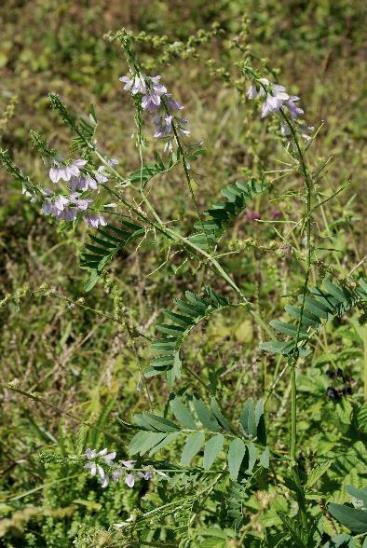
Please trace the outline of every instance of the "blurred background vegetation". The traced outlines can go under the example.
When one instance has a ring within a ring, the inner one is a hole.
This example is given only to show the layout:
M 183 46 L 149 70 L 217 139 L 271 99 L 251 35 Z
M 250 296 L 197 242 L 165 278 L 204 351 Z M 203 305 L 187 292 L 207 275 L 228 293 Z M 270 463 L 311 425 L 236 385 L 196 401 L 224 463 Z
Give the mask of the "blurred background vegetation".
M 189 56 L 156 68 L 170 89 L 184 104 L 195 139 L 204 141 L 207 152 L 199 163 L 200 206 L 215 198 L 220 188 L 240 175 L 277 168 L 274 144 L 247 104 L 239 106 L 239 95 L 209 74 L 208 61 L 213 58 L 226 69 L 231 66 L 231 50 L 227 46 L 240 31 L 244 15 L 248 18 L 248 39 L 254 52 L 280 71 L 279 80 L 302 98 L 308 121 L 317 126 L 324 121 L 314 155 L 331 161 L 325 179 L 325 190 L 331 192 L 349 181 L 348 191 L 333 203 L 331 215 L 339 220 L 329 225 L 334 242 L 350 267 L 367 253 L 365 176 L 367 164 L 367 51 L 366 34 L 367 12 L 364 0 L 169 0 L 2 0 L 0 7 L 0 143 L 35 180 L 46 181 L 46 169 L 32 149 L 28 138 L 30 128 L 42 130 L 61 148 L 67 146 L 70 137 L 50 109 L 46 94 L 56 92 L 81 113 L 93 102 L 97 107 L 101 129 L 99 141 L 110 156 L 118 158 L 123 173 L 137 168 L 138 158 L 131 135 L 134 125 L 129 97 L 122 93 L 118 77 L 127 71 L 120 49 L 103 38 L 106 32 L 123 27 L 185 41 L 201 28 L 208 30 L 216 22 L 224 31 L 224 37 L 199 51 L 199 57 Z M 6 546 L 69 546 L 77 538 L 80 546 L 98 545 L 93 533 L 123 519 L 139 504 L 140 492 L 121 493 L 117 488 L 96 495 L 94 486 L 81 476 L 66 487 L 60 480 L 73 474 L 61 464 L 40 461 L 39 451 L 55 443 L 72 454 L 81 422 L 108 424 L 110 433 L 121 433 L 121 420 L 146 403 L 144 393 L 137 387 L 144 355 L 126 335 L 125 323 L 147 330 L 179 286 L 198 283 L 193 272 L 178 263 L 163 274 L 156 270 L 166 258 L 147 248 L 143 261 L 135 253 L 116 262 L 110 279 L 87 296 L 80 298 L 83 275 L 78 266 L 78 251 L 85 237 L 84 229 L 60 229 L 23 198 L 4 172 L 0 172 L 0 256 L 1 384 L 12 382 L 15 388 L 38 395 L 37 401 L 1 387 L 0 450 L 0 511 L 6 519 L 0 527 Z M 261 394 L 262 386 L 257 381 L 257 327 L 234 316 L 236 328 L 231 330 L 222 318 L 197 345 L 187 350 L 200 368 L 214 362 L 219 367 L 236 365 L 234 375 L 223 380 L 228 388 Z M 259 298 L 269 296 L 269 316 L 280 303 L 272 303 L 273 289 L 283 287 L 282 275 L 275 270 L 290 268 L 280 256 L 262 266 L 260 256 L 251 250 L 251 261 L 234 258 L 230 266 L 250 289 L 257 288 Z M 154 198 L 167 218 L 180 218 L 187 210 L 187 194 L 178 172 L 165 177 Z M 267 236 L 266 229 L 244 223 L 236 230 L 239 238 Z M 289 214 L 293 206 L 284 199 L 287 182 L 272 205 L 262 204 L 264 213 L 275 207 Z M 157 51 L 144 41 L 141 54 L 153 66 Z M 153 383 L 152 392 L 156 401 L 169 394 Z M 230 407 L 232 394 L 230 390 L 223 395 Z M 233 363 L 227 364 L 228 351 Z

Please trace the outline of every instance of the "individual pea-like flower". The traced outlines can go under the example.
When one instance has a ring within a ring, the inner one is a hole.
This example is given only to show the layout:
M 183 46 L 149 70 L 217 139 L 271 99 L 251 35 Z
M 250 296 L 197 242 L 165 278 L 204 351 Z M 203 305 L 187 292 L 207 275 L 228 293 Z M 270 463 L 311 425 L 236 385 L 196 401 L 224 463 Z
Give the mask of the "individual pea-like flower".
M 79 194 L 78 193 L 74 193 L 70 195 L 69 200 L 70 205 L 81 211 L 85 211 L 89 206 L 92 202 L 92 200 L 91 199 L 87 199 L 81 198 Z
M 133 78 L 129 78 L 127 75 L 122 77 L 118 79 L 125 84 L 123 88 L 125 91 L 129 91 L 133 94 L 131 95 L 135 95 L 139 93 L 143 94 L 147 92 L 147 88 L 145 80 L 143 76 L 137 75 L 133 76 Z
M 107 222 L 104 216 L 100 214 L 96 213 L 95 214 L 91 213 L 84 215 L 84 219 L 86 223 L 90 226 L 94 228 L 98 228 L 100 226 L 106 226 Z
M 69 184 L 71 191 L 76 191 L 97 190 L 98 186 L 97 179 L 90 175 L 83 175 L 76 177 L 72 177 Z
M 63 164 L 54 160 L 54 165 L 50 168 L 49 173 L 50 178 L 53 183 L 57 183 L 61 180 L 68 182 L 73 177 L 78 177 L 80 174 L 80 170 L 86 165 L 87 161 L 82 159 L 78 159 L 68 163 Z
M 104 166 L 100 166 L 93 174 L 82 174 L 77 177 L 73 177 L 70 179 L 69 186 L 72 191 L 98 190 L 98 184 L 102 184 L 108 182 L 108 177 Z
M 296 104 L 300 99 L 298 96 L 291 96 L 287 102 L 288 103 L 286 103 L 292 118 L 296 119 L 304 114 L 304 110 L 301 108 Z
M 152 92 L 145 95 L 142 98 L 141 104 L 143 109 L 152 112 L 158 109 L 161 104 L 161 96 L 158 94 Z

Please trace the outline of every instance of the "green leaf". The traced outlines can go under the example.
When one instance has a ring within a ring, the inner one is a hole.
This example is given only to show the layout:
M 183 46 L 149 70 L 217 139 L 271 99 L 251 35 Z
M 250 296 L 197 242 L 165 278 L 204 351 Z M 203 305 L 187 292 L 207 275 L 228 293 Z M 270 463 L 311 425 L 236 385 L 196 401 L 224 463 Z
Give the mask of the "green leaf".
M 333 517 L 338 520 L 341 524 L 345 526 L 355 533 L 363 533 L 367 532 L 367 511 L 355 509 L 347 506 L 334 503 L 330 503 L 328 506 L 328 510 Z
M 150 432 L 144 431 L 140 431 L 133 437 L 128 448 L 129 454 L 133 455 L 139 453 L 142 455 L 154 447 L 159 443 L 166 437 L 166 433 Z
M 230 443 L 228 453 L 228 466 L 231 479 L 235 481 L 237 480 L 243 459 L 246 453 L 246 446 L 242 440 L 237 438 Z
M 251 443 L 249 443 L 248 445 L 247 443 L 248 455 L 248 467 L 246 472 L 250 475 L 252 471 L 256 461 L 257 455 L 257 449 L 255 445 Z
M 222 450 L 224 442 L 224 436 L 219 433 L 210 438 L 206 443 L 204 449 L 204 453 L 203 466 L 205 470 L 209 470 L 217 457 Z
M 367 488 L 359 489 L 352 486 L 346 486 L 346 491 L 353 497 L 358 500 L 362 501 L 363 505 L 364 508 L 367 509 Z
M 216 400 L 212 397 L 210 401 L 210 408 L 218 422 L 222 427 L 222 428 L 228 432 L 232 431 L 231 430 L 231 426 L 229 422 L 223 414 Z
M 260 466 L 261 466 L 266 469 L 270 468 L 269 467 L 270 462 L 270 454 L 269 449 L 267 446 L 261 455 L 260 454 L 259 462 Z
M 177 425 L 173 422 L 163 417 L 154 414 L 142 413 L 144 414 L 139 414 L 134 417 L 135 422 L 143 420 L 145 424 L 141 425 L 146 428 L 155 430 L 161 432 L 170 432 L 177 431 L 178 429 Z
M 177 420 L 185 427 L 189 429 L 193 429 L 193 430 L 197 429 L 195 421 L 189 409 L 182 402 L 180 398 L 176 397 L 175 399 L 170 402 L 170 406 Z
M 194 398 L 193 403 L 195 410 L 200 421 L 204 427 L 211 431 L 219 431 L 220 427 L 214 415 L 211 410 L 206 407 L 203 402 L 199 399 Z
M 201 432 L 194 432 L 189 435 L 184 446 L 181 458 L 181 466 L 188 466 L 195 455 L 199 452 L 203 445 L 205 440 L 205 435 Z
M 180 432 L 172 432 L 174 433 L 169 433 L 164 439 L 150 450 L 149 455 L 151 456 L 153 455 L 160 450 L 167 446 L 174 441 L 175 441 L 180 434 Z
M 254 402 L 251 398 L 244 403 L 242 412 L 240 416 L 240 422 L 243 428 L 245 433 L 250 437 L 256 438 L 257 428 L 256 419 L 255 415 Z

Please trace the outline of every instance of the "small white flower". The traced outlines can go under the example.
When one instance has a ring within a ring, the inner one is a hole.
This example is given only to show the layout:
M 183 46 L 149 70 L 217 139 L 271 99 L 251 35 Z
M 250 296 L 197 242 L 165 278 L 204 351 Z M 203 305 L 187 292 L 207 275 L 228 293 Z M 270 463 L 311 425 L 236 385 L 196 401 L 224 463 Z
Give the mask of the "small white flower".
M 96 474 L 97 470 L 97 466 L 95 462 L 93 461 L 94 462 L 89 462 L 85 464 L 84 468 L 91 471 L 90 472 L 90 473 L 93 478 Z
M 97 454 L 96 450 L 88 448 L 87 448 L 84 454 L 85 458 L 89 459 L 93 459 L 95 458 Z
M 147 470 L 143 472 L 140 472 L 139 476 L 145 480 L 149 480 L 153 478 L 153 472 L 151 470 Z
M 103 458 L 104 462 L 110 466 L 111 466 L 113 461 L 116 457 L 116 452 L 113 452 L 105 454 Z
M 125 483 L 128 487 L 133 488 L 133 487 L 135 483 L 135 476 L 131 473 L 129 474 L 127 474 L 125 479 Z
M 121 462 L 124 467 L 129 469 L 134 468 L 136 461 L 134 460 L 122 460 Z

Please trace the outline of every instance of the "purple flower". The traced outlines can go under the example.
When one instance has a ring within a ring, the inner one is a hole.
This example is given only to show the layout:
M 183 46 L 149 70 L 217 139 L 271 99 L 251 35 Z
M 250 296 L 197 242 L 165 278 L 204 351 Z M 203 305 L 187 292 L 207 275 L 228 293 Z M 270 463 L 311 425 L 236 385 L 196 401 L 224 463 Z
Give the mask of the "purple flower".
M 272 113 L 277 112 L 282 108 L 287 108 L 291 117 L 296 119 L 304 114 L 304 111 L 297 104 L 300 99 L 298 96 L 290 96 L 287 92 L 285 86 L 270 83 L 267 79 L 263 78 L 257 82 L 261 85 L 259 91 L 255 85 L 249 87 L 246 94 L 249 99 L 254 99 L 258 97 L 265 97 L 265 100 L 262 106 L 261 113 L 262 119 Z M 289 128 L 286 128 L 283 122 L 282 127 L 282 135 L 289 135 Z
M 69 199 L 61 195 L 57 195 L 59 196 L 50 197 L 45 200 L 41 208 L 41 210 L 43 213 L 52 215 L 59 218 L 62 212 L 66 211 L 66 207 L 70 204 Z
M 77 191 L 96 190 L 97 188 L 97 183 L 96 179 L 89 175 L 83 176 L 84 175 L 77 177 L 72 177 L 69 184 L 71 190 L 73 191 Z
M 263 118 L 274 112 L 278 112 L 288 98 L 289 96 L 281 91 L 279 94 L 273 95 L 270 94 L 266 96 L 265 102 L 263 104 L 261 113 L 261 117 Z
M 167 94 L 167 88 L 163 85 L 160 82 L 160 80 L 161 76 L 159 75 L 155 76 L 150 78 L 150 82 L 154 92 L 159 95 Z
M 97 190 L 99 184 L 105 183 L 108 181 L 108 177 L 105 171 L 105 166 L 101 166 L 91 175 L 81 175 L 77 177 L 71 177 L 69 184 L 71 191 L 76 191 Z M 115 161 L 111 161 L 111 166 Z
M 287 102 L 287 106 L 289 110 L 290 114 L 293 119 L 296 119 L 304 114 L 304 110 L 297 106 L 297 104 L 296 103 L 301 99 L 297 96 L 291 96 Z
M 53 167 L 50 168 L 49 173 L 49 177 L 53 183 L 57 183 L 61 180 L 70 181 L 71 177 L 78 177 L 80 173 L 80 169 L 85 166 L 87 162 L 86 160 L 79 159 L 67 164 L 62 164 L 55 162 Z
M 103 215 L 99 214 L 88 214 L 84 216 L 84 218 L 85 222 L 90 226 L 94 228 L 98 228 L 100 226 L 106 226 L 107 222 Z
M 157 115 L 153 120 L 156 130 L 154 134 L 154 137 L 159 138 L 161 138 L 169 136 L 173 131 L 172 123 L 173 119 L 172 115 L 165 116 Z
M 182 104 L 175 100 L 171 97 L 171 94 L 166 94 L 165 97 L 168 110 L 173 111 L 181 110 L 185 107 Z
M 153 472 L 150 470 L 146 470 L 148 471 L 142 472 L 140 473 L 140 477 L 143 479 L 148 481 L 149 480 L 153 478 Z
M 77 209 L 81 211 L 85 211 L 89 206 L 92 202 L 92 200 L 90 199 L 84 199 L 80 198 L 80 194 L 74 193 L 70 195 L 70 205 L 74 206 Z
M 159 138 L 172 137 L 174 136 L 173 127 L 174 122 L 178 133 L 185 135 L 189 135 L 190 131 L 185 127 L 188 123 L 186 119 L 176 119 L 171 115 L 157 115 L 153 120 L 155 126 L 155 130 L 154 137 Z
M 143 94 L 147 92 L 147 88 L 145 80 L 142 76 L 136 75 L 132 77 L 134 78 L 129 78 L 128 76 L 124 76 L 119 79 L 119 80 L 125 84 L 124 88 L 122 88 L 126 91 L 131 91 L 132 96 L 133 95 L 137 95 L 135 94 L 139 93 Z
M 246 93 L 246 95 L 250 100 L 254 99 L 258 96 L 258 92 L 256 87 L 255 85 L 251 85 L 248 89 Z
M 159 94 L 155 93 L 151 93 L 147 94 L 142 97 L 141 105 L 144 110 L 147 110 L 151 112 L 157 110 L 161 104 L 161 97 Z

